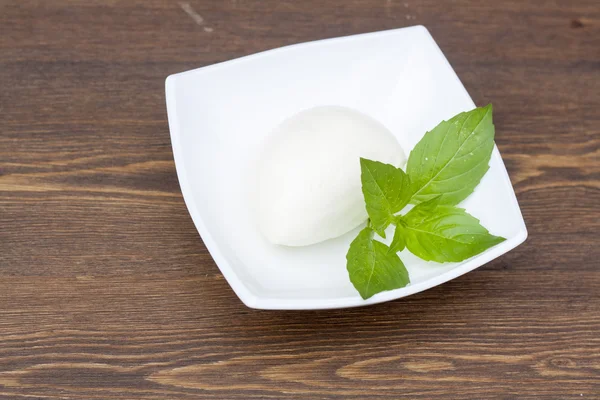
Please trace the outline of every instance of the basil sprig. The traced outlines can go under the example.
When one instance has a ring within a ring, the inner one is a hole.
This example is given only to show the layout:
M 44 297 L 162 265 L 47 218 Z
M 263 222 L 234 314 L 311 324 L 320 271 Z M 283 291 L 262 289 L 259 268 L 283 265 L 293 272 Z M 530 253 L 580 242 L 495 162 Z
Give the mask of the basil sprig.
M 369 225 L 362 230 L 351 244 L 347 256 L 347 268 L 351 282 L 364 300 L 382 291 L 404 287 L 410 283 L 408 271 L 396 253 L 406 248 L 415 255 L 427 261 L 444 262 L 458 262 L 474 256 L 506 239 L 492 235 L 480 224 L 478 220 L 456 205 L 471 194 L 489 168 L 489 162 L 494 145 L 494 126 L 492 120 L 492 105 L 461 113 L 447 121 L 442 122 L 426 134 L 410 153 L 406 172 L 391 165 L 360 158 L 362 190 L 369 219 Z M 395 225 L 395 232 L 390 247 L 375 239 L 375 233 L 385 238 L 385 230 L 390 224 Z M 397 214 L 409 203 L 416 204 L 405 216 Z

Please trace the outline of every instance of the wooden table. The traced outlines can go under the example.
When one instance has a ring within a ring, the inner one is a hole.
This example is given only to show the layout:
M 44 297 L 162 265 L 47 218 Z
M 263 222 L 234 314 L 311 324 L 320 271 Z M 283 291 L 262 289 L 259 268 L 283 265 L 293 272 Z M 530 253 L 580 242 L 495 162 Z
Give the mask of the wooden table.
M 222 0 L 218 1 L 0 1 L 0 399 L 303 399 L 434 399 L 600 399 L 600 5 L 596 0 L 558 1 L 407 0 L 301 1 Z M 180 193 L 173 162 L 164 101 L 164 78 L 170 74 L 292 43 L 413 25 L 427 25 L 478 105 L 494 102 L 497 142 L 511 176 L 531 236 L 524 245 L 464 277 L 406 299 L 360 309 L 311 312 L 272 312 L 247 309 L 229 288 L 195 230 Z

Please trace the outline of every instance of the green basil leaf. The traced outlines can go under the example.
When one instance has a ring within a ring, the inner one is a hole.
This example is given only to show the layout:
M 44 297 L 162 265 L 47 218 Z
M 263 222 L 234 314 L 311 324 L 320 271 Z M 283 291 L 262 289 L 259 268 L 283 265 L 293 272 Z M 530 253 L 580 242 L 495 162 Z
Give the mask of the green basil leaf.
M 397 254 L 391 252 L 389 247 L 373 238 L 373 230 L 367 226 L 358 235 L 351 244 L 346 257 L 347 261 L 347 268 L 351 282 L 360 294 L 363 299 L 367 299 L 376 294 L 383 291 L 404 287 L 410 282 L 407 270 Z
M 442 195 L 438 195 L 416 206 L 411 210 L 405 216 L 401 217 L 402 216 L 397 217 L 398 225 L 406 226 L 406 223 L 409 222 L 414 226 L 419 225 L 432 216 L 440 205 Z
M 471 194 L 489 168 L 489 162 L 494 145 L 494 126 L 492 120 L 492 104 L 488 106 L 461 113 L 447 121 L 443 121 L 431 131 L 427 132 L 410 154 L 407 166 L 407 173 L 410 178 L 413 196 L 410 202 L 414 204 L 418 204 L 441 194 L 440 204 L 456 205 Z
M 393 239 L 390 245 L 390 251 L 394 253 L 400 252 L 406 247 L 405 238 L 406 233 L 404 227 L 403 223 L 397 223 L 395 229 Z
M 480 224 L 479 220 L 469 214 L 463 209 L 454 206 L 440 205 L 441 196 L 422 203 L 416 206 L 404 216 L 399 224 L 404 224 L 406 246 L 410 252 L 427 261 L 446 262 L 455 262 L 462 261 L 478 254 L 491 247 L 504 241 L 504 238 L 492 235 Z
M 407 205 L 411 195 L 409 179 L 402 169 L 397 168 L 392 165 L 360 158 L 362 190 L 366 205 L 367 212 L 371 221 L 371 226 L 380 236 L 385 237 L 385 230 L 394 220 L 394 214 L 398 212 Z

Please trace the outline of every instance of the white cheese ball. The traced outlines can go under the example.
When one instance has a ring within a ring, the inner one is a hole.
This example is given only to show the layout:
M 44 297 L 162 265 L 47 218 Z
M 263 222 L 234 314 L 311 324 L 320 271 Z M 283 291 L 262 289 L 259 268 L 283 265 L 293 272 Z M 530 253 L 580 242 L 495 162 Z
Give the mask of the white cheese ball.
M 292 246 L 302 246 L 316 243 L 345 234 L 365 221 L 367 217 L 361 186 L 360 157 L 400 166 L 406 163 L 405 153 L 391 132 L 379 122 L 368 116 L 348 108 L 336 106 L 320 106 L 300 112 L 281 123 L 267 138 L 258 163 L 256 189 L 253 193 L 257 213 L 256 218 L 260 232 L 273 244 Z

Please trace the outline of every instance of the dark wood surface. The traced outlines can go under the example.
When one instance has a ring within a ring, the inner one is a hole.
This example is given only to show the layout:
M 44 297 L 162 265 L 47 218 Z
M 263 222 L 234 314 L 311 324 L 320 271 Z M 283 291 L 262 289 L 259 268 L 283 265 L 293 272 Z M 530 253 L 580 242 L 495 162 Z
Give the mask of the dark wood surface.
M 366 399 L 387 398 L 434 399 L 600 399 L 600 5 L 597 0 L 559 1 L 406 0 L 304 1 L 12 1 L 0 0 L 0 399 L 252 399 Z M 477 104 L 494 103 L 497 141 L 511 177 L 530 233 L 523 246 L 461 278 L 406 299 L 360 309 L 311 312 L 270 312 L 247 309 L 227 285 L 195 230 L 180 193 L 171 152 L 164 100 L 164 78 L 169 74 L 292 43 L 413 25 L 427 25 Z

